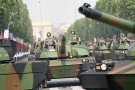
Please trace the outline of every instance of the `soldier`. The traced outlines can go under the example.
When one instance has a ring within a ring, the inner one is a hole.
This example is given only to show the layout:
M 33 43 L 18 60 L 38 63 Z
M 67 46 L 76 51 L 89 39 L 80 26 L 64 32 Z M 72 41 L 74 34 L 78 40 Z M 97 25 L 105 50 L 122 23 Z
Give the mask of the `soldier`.
M 37 50 L 41 50 L 42 49 L 42 45 L 41 38 L 38 38 L 38 41 L 36 41 L 35 46 Z
M 54 42 L 54 43 L 58 43 L 58 41 L 56 37 L 57 36 L 53 36 L 52 38 Z
M 73 34 L 72 39 L 74 41 L 80 41 L 80 38 L 76 35 L 74 31 L 71 31 L 72 36 Z
M 44 42 L 44 45 L 54 44 L 55 43 L 52 37 L 51 38 L 51 33 L 49 31 L 47 34 L 47 37 Z

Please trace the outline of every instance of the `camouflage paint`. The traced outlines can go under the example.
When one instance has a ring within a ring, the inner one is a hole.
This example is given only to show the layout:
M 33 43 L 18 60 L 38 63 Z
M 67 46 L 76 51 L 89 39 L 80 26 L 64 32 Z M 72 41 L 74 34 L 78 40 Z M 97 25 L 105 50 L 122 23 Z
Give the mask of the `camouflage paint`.
M 115 74 L 112 76 L 111 77 L 119 87 L 120 89 L 118 90 L 134 90 L 135 88 L 135 84 L 134 86 L 135 80 L 135 79 L 134 75 L 126 74 L 128 75 L 122 74 Z M 117 89 L 118 89 L 118 88 L 117 87 Z
M 62 78 L 73 77 L 77 77 L 78 76 L 78 72 L 77 71 L 80 67 L 80 65 L 62 65 L 64 66 L 50 67 L 51 72 L 53 76 L 53 78 Z
M 111 59 L 111 51 L 107 50 L 103 51 L 102 50 L 104 57 L 105 61 L 107 59 Z
M 115 69 L 109 72 L 108 74 L 113 75 L 114 81 L 118 83 L 116 84 L 119 84 L 121 88 L 124 88 L 121 90 L 131 90 L 135 89 L 135 84 L 134 86 L 135 80 L 135 62 L 130 63 L 132 64 L 128 64 L 121 67 Z
M 108 49 L 106 45 L 104 44 L 98 46 L 99 50 L 107 50 Z
M 3 47 L 0 47 L 0 61 L 10 60 L 8 53 Z
M 57 66 L 68 65 L 81 64 L 82 64 L 82 58 L 78 59 L 62 59 L 54 60 L 50 60 L 50 62 L 49 66 Z
M 43 51 L 40 55 L 40 59 L 43 58 L 50 58 L 48 57 L 53 58 L 57 58 L 58 56 L 57 52 L 55 51 Z
M 27 63 L 26 65 L 23 73 L 25 73 L 22 77 L 21 84 L 23 88 L 24 89 L 31 88 L 33 85 L 33 74 L 31 73 L 32 71 L 32 66 L 31 68 L 32 64 L 33 63 Z M 26 82 L 27 80 L 27 84 Z
M 92 80 L 91 76 L 97 74 L 95 75 L 101 76 L 105 76 L 108 82 L 108 80 L 113 83 L 107 83 L 112 87 L 114 85 L 116 85 L 116 87 L 110 89 L 113 90 L 135 90 L 135 61 L 129 60 L 124 60 L 122 61 L 116 61 L 115 64 L 114 68 L 110 71 L 100 72 L 96 72 L 88 71 L 83 73 L 83 78 L 80 79 L 84 80 L 82 79 L 87 79 L 91 78 Z M 95 10 L 91 8 L 90 9 L 88 4 L 84 4 L 83 6 L 79 8 L 79 11 L 80 13 L 85 15 L 86 17 L 91 18 L 95 20 L 100 21 L 107 24 L 117 27 L 121 29 L 126 29 L 124 30 L 128 31 L 132 33 L 135 33 L 135 23 L 127 21 L 128 20 L 121 19 L 105 13 Z M 97 81 L 98 83 L 98 79 L 96 79 L 97 77 L 95 76 L 93 80 Z M 97 84 L 97 87 L 94 88 L 97 88 L 98 86 Z M 85 84 L 87 83 L 86 81 Z M 94 85 L 96 86 L 96 84 Z M 122 47 L 123 49 L 123 46 Z
M 73 77 L 77 77 L 78 75 L 78 73 L 82 64 L 82 58 L 77 58 L 80 57 L 89 56 L 89 53 L 86 47 L 82 46 L 82 45 L 75 41 L 67 41 L 69 42 L 62 41 L 61 46 L 60 43 L 56 44 L 55 45 L 55 51 L 49 51 L 49 48 L 46 48 L 46 50 L 41 51 L 38 56 L 39 56 L 37 60 L 41 60 L 46 61 L 46 59 L 49 63 L 49 68 L 47 76 L 49 79 L 56 78 Z M 65 40 L 65 39 L 66 38 L 62 39 Z M 63 50 L 65 51 L 62 51 Z
M 78 54 L 78 56 L 89 56 L 89 53 L 87 49 L 83 47 L 78 46 L 74 46 L 73 45 L 72 50 L 75 50 Z
M 18 76 L 18 74 L 15 74 L 16 72 L 13 67 L 11 64 L 8 72 L 9 72 L 9 75 L 7 75 L 6 80 L 6 90 L 23 90 L 21 84 L 21 82 Z
M 131 44 L 133 45 L 130 45 L 129 49 L 128 47 L 127 55 L 129 59 L 135 59 L 135 43 Z
M 123 44 L 119 44 L 121 45 L 117 48 L 120 49 L 128 49 L 130 45 L 125 43 Z
M 66 43 L 66 51 L 66 55 L 69 55 L 67 53 L 70 53 L 71 56 L 76 56 L 74 57 L 81 56 L 89 56 L 89 52 L 87 48 L 80 44 L 78 43 L 80 42 L 70 41 Z M 75 45 L 71 45 L 70 43 L 77 43 Z
M 82 65 L 82 60 L 80 59 L 81 60 L 75 59 L 77 60 L 70 59 L 72 60 L 68 59 L 66 60 L 52 60 L 50 61 L 50 65 L 49 65 L 51 73 L 53 77 L 53 78 L 57 78 L 72 77 L 77 77 L 78 75 L 77 69 L 78 71 L 80 68 L 81 63 Z
M 79 11 L 80 13 L 85 15 L 86 17 L 91 18 L 95 20 L 100 21 L 107 24 L 117 27 L 121 29 L 124 29 L 130 32 L 135 33 L 134 29 L 135 31 L 135 23 L 131 22 L 128 21 L 117 17 L 115 17 L 111 15 L 98 11 L 91 8 L 90 8 L 83 6 L 79 8 Z
M 94 46 L 92 45 L 91 44 L 88 48 L 92 50 L 94 49 Z
M 135 62 L 133 61 L 132 63 L 124 65 L 118 68 L 114 69 L 107 73 L 110 74 L 135 74 L 135 72 L 131 73 L 127 73 L 131 71 L 129 70 L 131 70 L 135 69 Z M 130 69 L 127 71 L 125 70 Z
M 103 57 L 105 57 L 102 59 L 106 60 L 107 59 L 111 59 L 111 52 L 105 44 L 99 44 L 98 49 L 99 50 L 95 50 L 103 53 Z
M 1 70 L 0 75 L 0 88 L 3 90 L 7 90 L 5 89 L 6 85 L 5 82 L 6 84 L 6 78 L 7 78 L 5 74 L 7 74 L 10 68 L 10 64 L 1 64 L 0 67 L 0 72 Z
M 3 90 L 24 90 L 33 89 L 37 86 L 45 79 L 45 75 L 47 71 L 47 63 L 45 62 L 23 62 L 19 63 L 12 63 L 4 64 L 0 64 L 0 89 Z

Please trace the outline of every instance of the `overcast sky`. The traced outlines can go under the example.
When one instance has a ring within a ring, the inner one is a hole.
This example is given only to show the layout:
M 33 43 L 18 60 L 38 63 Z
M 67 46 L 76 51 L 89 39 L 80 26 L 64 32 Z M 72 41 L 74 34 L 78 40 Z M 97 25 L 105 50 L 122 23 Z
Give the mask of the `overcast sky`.
M 29 8 L 30 19 L 31 17 L 32 22 L 39 21 L 40 21 L 42 16 L 42 20 L 45 20 L 49 21 L 56 26 L 57 25 L 59 25 L 61 23 L 65 23 L 69 24 L 73 23 L 76 19 L 83 17 L 84 17 L 84 16 L 78 13 L 78 7 L 83 5 L 83 3 L 87 3 L 86 2 L 92 5 L 92 7 L 94 7 L 96 3 L 97 0 L 23 0 L 25 4 L 26 2 L 27 6 L 28 10 Z M 40 6 L 41 8 L 41 17 L 40 14 Z

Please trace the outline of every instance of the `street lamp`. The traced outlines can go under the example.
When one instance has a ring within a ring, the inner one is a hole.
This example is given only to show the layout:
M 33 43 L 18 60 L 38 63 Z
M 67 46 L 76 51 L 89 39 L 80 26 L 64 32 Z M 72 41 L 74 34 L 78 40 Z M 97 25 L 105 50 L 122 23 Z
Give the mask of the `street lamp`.
M 87 41 L 89 37 L 88 36 L 88 28 L 84 28 L 86 29 L 86 39 Z

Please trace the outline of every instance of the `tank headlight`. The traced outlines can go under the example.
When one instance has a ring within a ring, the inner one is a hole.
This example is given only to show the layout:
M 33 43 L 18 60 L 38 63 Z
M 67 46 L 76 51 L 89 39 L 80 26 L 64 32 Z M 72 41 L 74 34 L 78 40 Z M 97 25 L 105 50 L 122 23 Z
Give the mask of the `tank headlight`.
M 82 62 L 85 62 L 85 59 L 82 59 Z
M 95 67 L 96 71 L 107 71 L 108 69 L 108 65 L 106 64 L 99 63 L 95 65 L 97 66 Z
M 107 65 L 105 64 L 103 64 L 102 63 L 101 68 L 103 71 L 107 70 Z
M 82 59 L 82 62 L 89 62 L 89 59 Z

